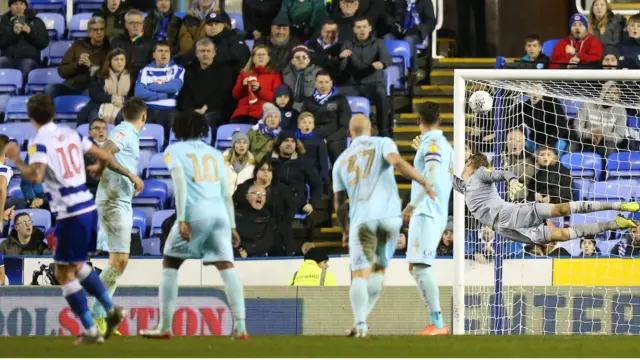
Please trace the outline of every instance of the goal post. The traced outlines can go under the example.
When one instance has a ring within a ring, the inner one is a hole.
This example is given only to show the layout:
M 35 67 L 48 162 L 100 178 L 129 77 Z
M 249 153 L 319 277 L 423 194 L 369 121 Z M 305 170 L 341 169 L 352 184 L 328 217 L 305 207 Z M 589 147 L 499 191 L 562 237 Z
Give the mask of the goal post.
M 496 234 L 488 244 L 492 251 L 490 260 L 482 264 L 469 251 L 470 242 L 482 243 L 484 235 L 482 224 L 471 225 L 473 221 L 466 209 L 463 195 L 453 192 L 454 236 L 453 334 L 469 334 L 585 334 L 594 333 L 623 334 L 640 333 L 640 288 L 636 288 L 635 276 L 617 278 L 623 270 L 597 273 L 599 264 L 586 266 L 578 261 L 595 261 L 574 255 L 582 246 L 580 240 L 557 244 L 575 257 L 538 257 L 533 259 L 522 250 L 514 251 L 513 242 Z M 564 117 L 568 120 L 559 131 L 547 131 L 546 135 L 560 137 L 560 133 L 572 135 L 563 144 L 551 145 L 530 140 L 526 141 L 523 178 L 526 185 L 539 182 L 536 172 L 526 172 L 527 159 L 536 159 L 537 151 L 548 146 L 556 152 L 558 163 L 562 159 L 573 159 L 576 144 L 597 159 L 589 164 L 582 173 L 575 173 L 576 169 L 571 168 L 572 185 L 568 188 L 573 200 L 622 201 L 635 198 L 635 190 L 640 187 L 630 170 L 620 162 L 619 185 L 625 180 L 630 186 L 598 194 L 597 183 L 612 180 L 606 176 L 607 157 L 611 155 L 611 148 L 598 155 L 604 145 L 621 146 L 612 152 L 631 152 L 631 139 L 640 142 L 640 135 L 627 128 L 625 145 L 620 145 L 618 135 L 599 137 L 601 133 L 594 132 L 589 144 L 581 137 L 576 114 L 586 102 L 608 109 L 640 110 L 640 87 L 635 83 L 640 77 L 640 70 L 522 70 L 510 69 L 480 70 L 464 69 L 454 71 L 454 173 L 460 177 L 470 145 L 474 145 L 474 150 L 489 153 L 493 166 L 501 167 L 501 160 L 513 150 L 512 137 L 517 137 L 517 133 L 532 134 L 524 119 L 536 108 L 531 96 L 542 98 L 542 114 Z M 478 90 L 488 91 L 493 98 L 493 109 L 487 114 L 473 114 L 468 106 L 469 95 Z M 570 226 L 581 219 L 588 223 L 610 221 L 610 213 L 599 212 L 590 217 L 568 217 L 558 220 L 558 227 Z M 593 240 L 609 250 L 626 236 L 624 231 L 613 231 Z M 627 261 L 628 271 L 633 272 L 633 260 L 605 252 L 596 261 L 609 261 L 601 267 L 621 266 L 617 261 Z M 520 202 L 530 201 L 555 202 L 547 195 L 538 193 L 538 188 L 528 189 Z M 482 129 L 495 133 L 495 138 L 479 145 L 478 122 Z M 611 131 L 610 115 L 602 115 L 599 121 Z M 617 98 L 604 95 L 611 86 L 615 87 Z M 562 113 L 548 114 L 555 103 Z M 498 191 L 504 194 L 506 185 L 499 182 Z M 603 319 L 593 320 L 596 313 Z

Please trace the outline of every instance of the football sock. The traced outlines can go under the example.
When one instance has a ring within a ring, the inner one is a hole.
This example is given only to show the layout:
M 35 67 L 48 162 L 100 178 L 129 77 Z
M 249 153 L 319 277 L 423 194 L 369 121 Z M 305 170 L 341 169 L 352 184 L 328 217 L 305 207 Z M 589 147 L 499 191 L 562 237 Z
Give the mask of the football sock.
M 89 265 L 85 263 L 82 267 L 76 274 L 77 278 L 84 289 L 97 300 L 93 305 L 93 309 L 99 308 L 102 313 L 104 313 L 104 316 L 96 316 L 103 319 L 106 315 L 105 311 L 111 311 L 113 308 L 111 297 L 108 293 L 96 272 Z M 96 315 L 95 310 L 92 315 Z
M 352 279 L 352 282 L 350 290 L 350 296 L 352 308 L 354 316 L 354 324 L 357 327 L 362 325 L 360 324 L 366 324 L 367 310 L 369 303 L 368 286 L 368 282 L 365 278 L 357 277 Z
M 117 278 L 121 275 L 117 270 L 110 266 L 107 266 L 102 272 L 99 277 L 99 279 L 97 278 L 97 274 L 94 272 L 98 281 L 103 289 L 106 289 L 105 296 L 111 299 L 116 291 L 117 283 Z M 87 291 L 98 298 L 98 301 L 94 302 L 92 308 L 92 312 L 95 318 L 106 318 L 107 312 L 111 310 L 112 306 L 111 304 L 107 309 L 102 300 L 88 290 Z M 109 304 L 112 302 L 109 300 Z
M 412 275 L 416 281 L 420 295 L 428 309 L 430 313 L 431 322 L 438 328 L 444 328 L 444 323 L 441 312 L 439 296 L 439 289 L 435 279 L 432 267 L 430 266 L 419 264 L 414 264 Z
M 234 331 L 237 332 L 242 333 L 246 332 L 245 317 L 245 304 L 243 287 L 234 268 L 228 268 L 219 272 L 224 282 L 227 297 L 234 320 Z
M 571 209 L 571 213 L 575 214 L 580 213 L 587 213 L 604 210 L 620 210 L 621 204 L 620 202 L 611 202 L 589 201 L 574 201 L 569 203 Z
M 74 280 L 62 286 L 63 295 L 67 301 L 72 311 L 80 320 L 84 329 L 90 334 L 96 334 L 97 332 L 92 316 L 89 310 L 86 295 L 78 279 L 74 279 Z
M 369 278 L 367 286 L 368 294 L 368 301 L 367 316 L 372 312 L 381 293 L 382 288 L 384 280 L 384 275 L 375 273 L 372 273 Z
M 160 307 L 160 313 L 159 330 L 166 331 L 171 329 L 173 314 L 178 294 L 178 270 L 171 268 L 164 268 L 163 271 L 159 289 Z
M 613 221 L 596 223 L 586 224 L 575 224 L 568 228 L 569 234 L 570 239 L 574 239 L 583 237 L 589 235 L 595 235 L 604 231 L 611 230 L 615 230 L 619 228 L 616 222 L 612 220 Z

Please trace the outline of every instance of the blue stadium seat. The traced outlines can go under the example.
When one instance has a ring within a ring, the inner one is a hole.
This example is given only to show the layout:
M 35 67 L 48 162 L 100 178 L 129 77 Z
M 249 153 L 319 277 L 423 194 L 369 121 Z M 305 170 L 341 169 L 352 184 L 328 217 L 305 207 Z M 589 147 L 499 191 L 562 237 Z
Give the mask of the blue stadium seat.
M 78 134 L 79 133 L 81 136 L 85 137 L 89 136 L 89 128 L 90 124 L 83 124 L 77 127 Z M 108 134 L 110 134 L 113 129 L 114 129 L 115 125 L 111 124 L 108 124 Z
M 132 203 L 134 207 L 142 210 L 146 213 L 147 222 L 151 221 L 152 213 L 158 210 L 163 210 L 167 201 L 168 192 L 166 184 L 157 180 L 144 180 L 145 187 L 143 192 L 137 196 L 134 197 Z
M 430 38 L 428 34 L 423 41 L 424 42 L 418 43 L 416 45 L 416 49 L 421 50 L 422 50 L 426 49 L 430 41 Z
M 635 196 L 638 185 L 636 180 L 630 179 L 619 179 L 615 180 L 602 181 L 593 183 L 585 193 L 586 200 L 603 201 L 611 202 L 614 201 L 628 201 Z
M 142 239 L 143 256 L 144 255 L 157 256 L 161 256 L 160 245 L 160 239 L 158 238 L 148 238 L 146 239 Z
M 133 212 L 133 219 L 132 234 L 137 234 L 142 238 L 143 238 L 146 232 L 146 215 L 144 211 L 138 209 L 134 209 Z
M 15 96 L 10 99 L 7 103 L 5 109 L 5 122 L 24 121 L 29 121 L 27 113 L 27 103 L 30 96 Z
M 406 88 L 406 87 L 401 80 L 401 76 L 399 68 L 400 67 L 392 66 L 384 69 L 385 80 L 386 84 L 386 92 L 388 96 L 392 95 L 394 89 L 402 89 Z
M 366 97 L 347 96 L 347 99 L 352 112 L 354 114 L 358 113 L 363 114 L 368 117 L 370 116 L 370 112 L 371 106 L 369 101 Z
M 565 113 L 568 118 L 575 118 L 578 112 L 582 105 L 582 103 L 583 102 L 565 99 L 560 101 L 561 105 L 562 106 Z
M 209 130 L 207 137 L 203 137 L 200 139 L 208 145 L 210 145 L 212 140 L 212 132 L 210 127 Z M 172 143 L 178 142 L 178 140 L 175 136 L 173 129 L 171 129 L 170 133 L 169 144 L 174 144 Z
M 33 221 L 33 226 L 45 232 L 51 227 L 51 214 L 48 210 L 40 209 L 25 209 L 23 210 L 19 210 L 15 211 L 14 219 L 11 220 L 10 224 L 10 228 L 12 228 L 14 224 L 15 218 L 16 220 L 18 214 L 23 213 L 28 213 Z
M 63 37 L 65 29 L 65 20 L 63 15 L 59 13 L 38 13 L 37 15 L 44 23 L 47 29 L 51 41 L 52 40 L 59 40 Z
M 23 82 L 23 78 L 22 74 L 19 70 L 11 69 L 0 69 L 0 93 L 5 93 L 15 95 L 19 95 L 22 91 Z
M 162 153 L 154 153 L 151 157 L 146 168 L 147 168 L 147 173 L 146 178 L 161 181 L 167 185 L 168 198 L 173 198 L 173 183 L 163 155 Z
M 240 131 L 246 133 L 253 127 L 249 124 L 226 124 L 219 127 L 216 136 L 215 147 L 219 149 L 226 149 L 231 147 L 231 142 L 232 136 L 236 131 Z
M 66 10 L 66 0 L 30 0 L 29 3 L 29 7 L 40 12 L 55 12 L 59 13 L 64 14 Z
M 75 0 L 74 3 L 75 8 L 74 13 L 92 12 L 91 13 L 98 11 L 99 10 L 100 10 L 104 2 L 103 0 Z
M 159 236 L 162 231 L 162 224 L 164 221 L 175 213 L 175 210 L 162 210 L 154 213 L 152 217 L 150 233 L 150 237 Z
M 636 129 L 636 130 L 640 128 L 640 118 L 635 116 L 630 116 L 630 114 L 627 118 L 627 125 L 629 128 Z
M 7 193 L 7 197 L 13 197 L 22 198 L 24 197 L 21 189 L 20 184 L 21 180 L 19 179 L 12 178 L 8 185 Z
M 551 57 L 554 48 L 559 41 L 561 39 L 552 39 L 544 42 L 542 46 L 542 53 L 549 57 Z
M 92 16 L 92 13 L 88 12 L 86 13 L 81 13 L 73 15 L 69 23 L 69 28 L 68 39 L 73 40 L 86 38 L 88 35 L 88 30 L 87 25 Z
M 35 135 L 35 130 L 31 124 L 32 123 L 21 122 L 23 123 L 10 123 L 0 124 L 0 133 L 6 134 L 12 139 L 16 141 L 21 147 L 24 141 L 28 140 Z
M 607 178 L 635 177 L 640 176 L 640 152 L 620 152 L 611 154 L 607 159 Z
M 76 122 L 78 114 L 82 109 L 89 101 L 89 97 L 85 96 L 73 95 L 68 96 L 61 96 L 54 99 L 54 103 L 56 108 L 56 120 L 63 122 Z
M 179 18 L 182 19 L 186 16 L 186 12 L 182 12 L 183 11 L 179 12 L 175 12 L 174 15 Z
M 155 148 L 151 149 L 147 148 L 145 149 L 140 149 L 139 164 L 138 172 L 137 176 L 142 176 L 144 170 L 147 168 L 151 158 L 154 154 L 156 154 Z
M 561 156 L 561 163 L 571 171 L 571 176 L 576 177 L 593 178 L 597 181 L 599 181 L 602 173 L 602 159 L 598 153 L 569 153 Z
M 248 47 L 250 51 L 252 51 L 254 46 L 255 41 L 250 39 L 249 40 L 245 40 L 245 43 Z
M 59 41 L 51 43 L 50 42 L 48 55 L 49 61 L 49 66 L 55 66 L 60 64 L 65 54 L 74 42 L 69 40 L 65 40 L 63 41 Z
M 161 152 L 164 145 L 164 129 L 162 125 L 156 124 L 147 124 L 139 131 L 140 139 L 140 149 L 146 148 L 147 149 L 155 148 L 155 152 Z
M 35 69 L 30 72 L 29 71 L 27 83 L 25 87 L 25 93 L 28 94 L 42 92 L 47 84 L 54 84 L 63 83 L 64 79 L 60 77 L 58 73 L 57 68 L 43 68 L 39 69 Z
M 402 40 L 385 40 L 385 45 L 393 59 L 394 64 L 397 63 L 402 63 L 402 65 L 404 72 L 403 74 L 407 74 L 408 69 L 411 68 L 411 48 L 410 44 L 406 41 Z
M 240 13 L 228 13 L 229 16 L 231 20 L 231 25 L 233 29 L 242 30 L 244 30 L 244 26 L 242 14 Z

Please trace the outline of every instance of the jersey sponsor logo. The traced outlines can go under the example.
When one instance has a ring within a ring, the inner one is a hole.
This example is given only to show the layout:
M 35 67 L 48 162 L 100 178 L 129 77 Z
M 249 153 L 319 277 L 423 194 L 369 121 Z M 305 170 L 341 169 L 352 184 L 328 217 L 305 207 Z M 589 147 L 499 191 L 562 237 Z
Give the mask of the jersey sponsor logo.
M 164 158 L 165 162 L 167 165 L 168 166 L 169 166 L 171 162 L 171 158 L 169 153 L 167 153 Z
M 124 139 L 125 135 L 125 133 L 121 131 L 119 131 L 116 135 L 116 139 L 120 141 Z

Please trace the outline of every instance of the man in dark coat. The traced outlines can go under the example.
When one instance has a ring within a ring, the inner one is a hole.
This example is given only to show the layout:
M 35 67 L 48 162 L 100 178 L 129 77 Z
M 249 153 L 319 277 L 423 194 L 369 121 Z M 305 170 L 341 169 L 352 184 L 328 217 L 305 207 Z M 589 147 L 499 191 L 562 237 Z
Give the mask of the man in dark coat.
M 155 40 L 143 33 L 143 23 L 144 15 L 138 10 L 133 9 L 128 11 L 125 16 L 125 26 L 127 31 L 125 34 L 117 36 L 111 41 L 111 49 L 120 48 L 124 50 L 127 55 L 128 64 L 130 64 L 132 82 L 136 81 L 139 71 L 154 61 L 152 56 L 155 46 Z
M 206 35 L 214 44 L 216 48 L 216 64 L 228 66 L 232 69 L 234 81 L 240 71 L 246 64 L 251 54 L 250 50 L 242 38 L 234 31 L 230 27 L 231 20 L 226 12 L 212 13 L 206 21 L 205 31 Z
M 524 119 L 524 123 L 531 131 L 530 138 L 537 144 L 554 148 L 559 139 L 569 139 L 569 125 L 563 108 L 556 98 L 544 97 L 538 94 L 532 94 L 527 101 L 521 103 L 518 111 Z
M 236 224 L 236 228 L 240 236 L 241 242 L 236 248 L 234 252 L 238 258 L 254 257 L 265 256 L 273 248 L 276 238 L 276 228 L 274 219 L 265 208 L 266 200 L 266 190 L 264 186 L 258 185 L 252 185 L 246 196 L 251 208 L 237 209 L 235 213 Z
M 283 14 L 279 14 L 273 21 L 270 35 L 256 40 L 255 45 L 266 45 L 269 49 L 270 63 L 276 71 L 281 72 L 289 63 L 293 48 L 301 44 L 297 37 L 292 37 L 290 31 L 290 22 L 288 17 Z
M 105 21 L 105 36 L 110 40 L 120 35 L 124 35 L 126 33 L 125 26 L 125 15 L 130 8 L 129 2 L 117 1 L 117 2 L 105 0 L 102 8 L 93 14 L 93 16 L 97 16 L 103 18 Z
M 14 221 L 14 229 L 9 233 L 9 238 L 0 244 L 0 252 L 6 255 L 41 255 L 50 254 L 51 251 L 48 247 L 47 243 L 44 243 L 45 235 L 41 230 L 34 228 L 32 220 L 28 213 L 21 213 L 16 215 Z
M 281 8 L 282 0 L 242 0 L 242 11 L 244 27 L 247 34 L 247 38 L 257 40 L 270 34 L 273 19 L 277 16 Z
M 537 201 L 554 204 L 569 202 L 573 200 L 573 184 L 569 169 L 562 165 L 558 160 L 557 154 L 553 148 L 547 147 L 540 147 L 537 153 L 537 164 L 539 169 L 534 178 L 533 190 L 529 194 L 533 193 L 534 199 L 528 199 L 531 201 Z
M 336 83 L 340 84 L 339 78 L 341 74 L 340 67 L 341 62 L 339 57 L 343 44 L 342 36 L 339 32 L 338 24 L 332 19 L 326 19 L 320 30 L 320 34 L 309 41 L 308 46 L 312 51 L 310 55 L 312 63 L 319 66 L 330 74 L 333 79 L 336 79 Z

